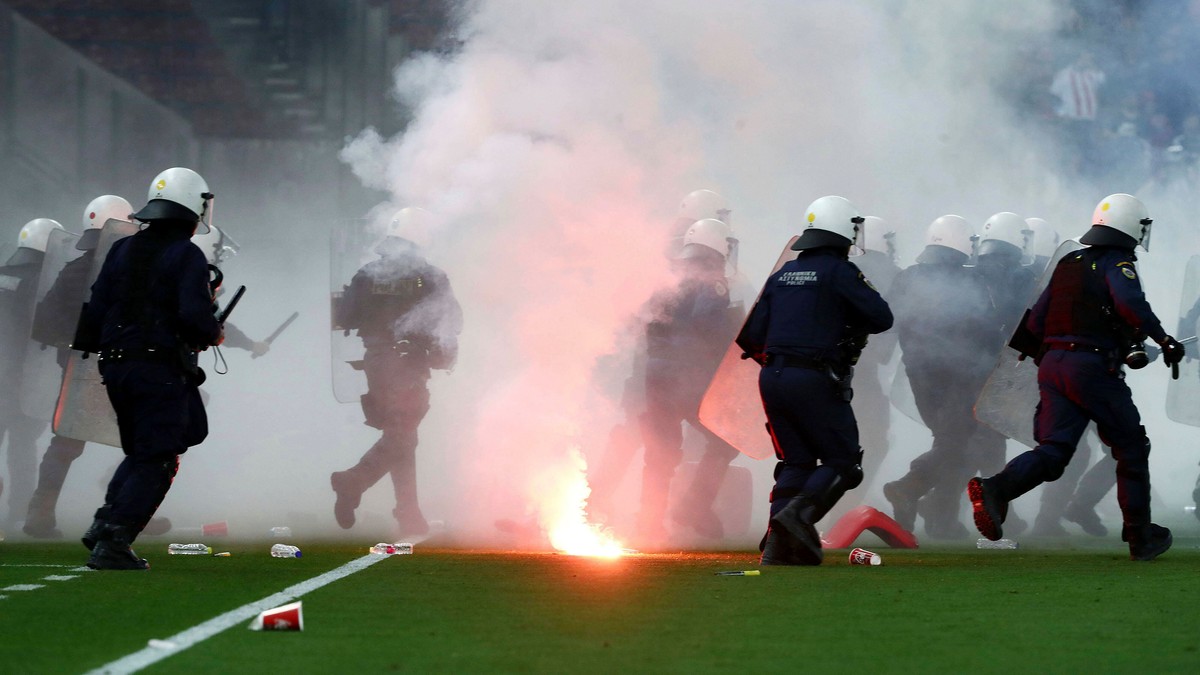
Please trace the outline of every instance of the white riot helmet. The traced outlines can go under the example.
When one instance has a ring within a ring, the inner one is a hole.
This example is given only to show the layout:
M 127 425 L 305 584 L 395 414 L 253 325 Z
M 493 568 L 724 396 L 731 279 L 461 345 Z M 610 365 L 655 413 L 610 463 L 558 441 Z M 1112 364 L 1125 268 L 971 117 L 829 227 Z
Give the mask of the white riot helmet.
M 37 218 L 24 225 L 18 235 L 18 248 L 24 248 L 39 252 L 45 252 L 50 234 L 54 230 L 63 230 L 62 225 L 56 221 L 48 218 Z
M 802 232 L 791 250 L 800 250 L 827 246 L 840 247 L 855 247 L 857 253 L 861 253 L 864 236 L 863 227 L 864 219 L 852 203 L 840 196 L 826 196 L 818 199 L 807 207 Z
M 44 253 L 47 247 L 49 236 L 52 231 L 64 229 L 58 222 L 48 218 L 37 218 L 24 225 L 18 235 L 17 249 L 5 264 L 10 265 L 34 264 L 42 258 L 36 253 Z
M 874 251 L 886 254 L 891 261 L 895 262 L 896 253 L 895 240 L 895 232 L 884 219 L 874 216 L 865 216 L 863 226 L 863 250 L 868 251 Z
M 1106 197 L 1096 206 L 1093 217 L 1093 226 L 1079 239 L 1080 243 L 1087 245 L 1111 245 L 1132 248 L 1139 244 L 1148 252 L 1152 220 L 1145 205 L 1137 198 L 1128 194 L 1118 193 Z
M 721 220 L 709 218 L 699 220 L 692 224 L 684 234 L 679 258 L 684 259 L 696 257 L 702 254 L 703 249 L 707 248 L 718 253 L 723 260 L 728 259 L 730 253 L 732 236 L 730 226 Z
M 118 195 L 102 195 L 92 200 L 83 211 L 82 218 L 82 235 L 76 243 L 76 250 L 92 250 L 98 245 L 100 230 L 108 220 L 115 220 L 131 222 L 134 209 L 128 201 Z
M 163 219 L 190 221 L 199 221 L 197 232 L 206 232 L 212 223 L 213 197 L 204 179 L 193 170 L 181 167 L 174 167 L 161 172 L 151 183 L 148 193 L 148 204 L 132 216 L 136 219 L 145 222 Z
M 1052 258 L 1060 242 L 1060 237 L 1058 233 L 1048 222 L 1040 218 L 1032 217 L 1026 219 L 1027 226 L 1032 233 L 1032 240 L 1029 251 L 1030 255 L 1036 258 Z
M 400 239 L 419 247 L 427 246 L 431 240 L 434 223 L 434 217 L 432 213 L 422 208 L 416 207 L 405 207 L 396 212 L 388 222 L 385 228 L 385 238 L 376 249 L 376 253 L 383 255 L 385 249 L 391 250 L 393 244 L 389 240 Z
M 679 219 L 694 222 L 704 219 L 715 219 L 729 224 L 731 212 L 727 201 L 717 193 L 706 189 L 702 189 L 691 192 L 684 197 L 679 207 L 678 214 Z
M 240 246 L 222 230 L 212 225 L 207 232 L 195 234 L 190 240 L 202 250 L 209 264 L 219 265 L 234 255 L 240 250 Z
M 1032 234 L 1025 220 L 1019 215 L 1009 212 L 1001 212 L 993 215 L 985 222 L 978 249 L 978 256 L 998 254 L 1008 254 L 1020 259 L 1028 249 L 1030 240 Z
M 974 255 L 977 238 L 970 224 L 962 217 L 950 214 L 942 216 L 933 221 L 927 229 L 925 242 L 927 246 L 941 246 L 952 249 L 968 256 Z

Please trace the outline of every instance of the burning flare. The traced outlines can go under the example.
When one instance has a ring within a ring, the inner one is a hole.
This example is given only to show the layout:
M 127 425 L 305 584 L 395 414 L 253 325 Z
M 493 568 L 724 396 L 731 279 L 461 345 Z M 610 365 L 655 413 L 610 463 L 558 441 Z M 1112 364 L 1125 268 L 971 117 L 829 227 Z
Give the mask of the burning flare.
M 586 479 L 586 463 L 578 447 L 573 446 L 569 449 L 571 470 L 562 472 L 557 478 L 561 481 L 547 497 L 542 506 L 542 522 L 553 548 L 569 555 L 614 558 L 623 555 L 623 548 L 606 528 L 596 524 L 588 523 L 583 509 L 590 492 Z

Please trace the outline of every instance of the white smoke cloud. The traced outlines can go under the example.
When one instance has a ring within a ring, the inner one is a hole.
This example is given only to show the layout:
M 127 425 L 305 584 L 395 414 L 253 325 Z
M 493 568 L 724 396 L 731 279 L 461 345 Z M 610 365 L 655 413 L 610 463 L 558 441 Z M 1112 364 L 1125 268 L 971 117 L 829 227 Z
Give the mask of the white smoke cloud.
M 465 312 L 461 351 L 455 371 L 431 379 L 432 409 L 422 426 L 418 462 L 422 506 L 430 520 L 443 520 L 460 541 L 473 545 L 512 543 L 492 522 L 506 517 L 550 528 L 582 471 L 575 447 L 593 464 L 619 412 L 615 402 L 629 359 L 596 360 L 633 351 L 631 321 L 651 293 L 671 280 L 662 253 L 680 197 L 697 188 L 712 188 L 730 200 L 743 270 L 759 285 L 809 202 L 825 194 L 841 194 L 896 228 L 902 266 L 916 257 L 926 225 L 941 214 L 959 213 L 977 227 L 998 210 L 1047 218 L 1066 237 L 1080 235 L 1095 202 L 1112 190 L 1068 181 L 1051 138 L 1024 125 L 1004 91 L 1022 81 L 1023 50 L 1055 29 L 1066 3 L 1025 0 L 997 5 L 941 0 L 910 2 L 752 0 L 697 3 L 681 0 L 472 2 L 456 31 L 462 45 L 451 54 L 420 54 L 396 71 L 396 99 L 411 114 L 412 124 L 392 139 L 365 129 L 340 154 L 366 186 L 388 191 L 390 202 L 361 209 L 378 230 L 401 206 L 423 206 L 441 223 L 428 255 L 448 273 Z M 230 282 L 251 286 L 235 322 L 254 337 L 265 335 L 295 308 L 302 316 L 261 360 L 231 353 L 232 376 L 211 379 L 213 437 L 188 455 L 163 512 L 182 524 L 240 516 L 259 527 L 288 524 L 303 532 L 333 532 L 328 472 L 348 467 L 377 437 L 355 405 L 337 406 L 328 393 L 327 335 L 326 219 L 296 210 L 299 196 L 262 214 L 289 238 L 275 245 L 231 226 L 244 251 L 229 267 Z M 1176 194 L 1146 198 L 1156 220 L 1155 252 L 1142 260 L 1152 301 L 1171 329 L 1188 240 L 1181 226 L 1192 205 Z M 1194 460 L 1162 448 L 1184 445 L 1182 428 L 1161 418 L 1161 365 L 1154 366 L 1157 383 L 1139 374 L 1131 378 L 1151 432 L 1156 486 L 1165 467 L 1176 482 L 1158 489 L 1174 495 L 1195 476 Z M 929 448 L 924 431 L 893 412 L 892 449 L 880 476 L 868 476 L 860 495 L 899 475 L 912 457 Z M 100 476 L 118 456 L 104 450 L 87 452 L 67 485 L 80 501 L 74 517 L 85 525 L 100 497 Z M 387 479 L 366 495 L 353 536 L 373 539 L 393 505 Z M 756 480 L 755 527 L 735 543 L 751 543 L 765 518 L 771 465 L 740 459 Z M 218 193 L 238 187 L 210 176 Z
M 449 444 L 458 447 L 456 501 L 469 504 L 477 537 L 488 532 L 491 518 L 528 514 L 544 522 L 538 495 L 552 493 L 537 481 L 572 470 L 569 448 L 579 442 L 594 449 L 615 419 L 615 410 L 593 394 L 590 384 L 597 358 L 618 348 L 617 335 L 653 291 L 669 280 L 661 254 L 674 203 L 692 189 L 712 186 L 731 200 L 745 268 L 760 281 L 805 204 L 826 193 L 845 194 L 867 212 L 885 216 L 908 237 L 901 245 L 915 254 L 923 225 L 945 212 L 961 212 L 979 221 L 1012 202 L 1040 197 L 1049 171 L 1029 171 L 1030 143 L 1023 142 L 994 90 L 1013 60 L 1016 37 L 1052 26 L 1053 10 L 1032 1 L 1000 12 L 956 3 L 618 2 L 475 2 L 458 29 L 462 47 L 450 55 L 422 55 L 397 70 L 397 99 L 412 109 L 413 121 L 403 134 L 387 140 L 366 129 L 341 155 L 365 184 L 390 190 L 394 207 L 420 204 L 446 223 L 430 256 L 448 270 L 466 312 L 460 365 L 435 395 L 434 406 L 451 406 L 462 425 Z

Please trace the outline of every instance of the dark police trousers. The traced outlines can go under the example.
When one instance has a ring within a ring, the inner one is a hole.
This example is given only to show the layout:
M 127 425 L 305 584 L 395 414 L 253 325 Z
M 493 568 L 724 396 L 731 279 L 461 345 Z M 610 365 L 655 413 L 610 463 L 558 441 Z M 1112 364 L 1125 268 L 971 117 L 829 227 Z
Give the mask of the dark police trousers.
M 771 515 L 775 514 L 786 506 L 798 494 L 826 495 L 841 477 L 855 475 L 861 456 L 857 424 L 850 402 L 846 401 L 838 385 L 825 370 L 806 367 L 783 367 L 776 357 L 760 370 L 759 387 L 779 463 L 775 469 L 775 486 L 771 495 Z
M 121 442 L 125 456 L 109 483 L 102 512 L 96 515 L 111 523 L 142 530 L 165 497 L 178 470 L 179 456 L 191 446 L 199 444 L 207 435 L 207 419 L 197 386 L 188 382 L 181 368 L 173 364 L 127 360 L 100 364 L 101 372 L 108 395 L 116 413 Z
M 1113 360 L 1103 355 L 1085 351 L 1051 350 L 1043 356 L 1038 373 L 1040 400 L 1034 418 L 1037 447 L 1014 458 L 1004 469 L 1000 483 L 1001 497 L 1011 500 L 1044 482 L 1058 480 L 1071 458 L 1089 422 L 1095 420 L 1101 440 L 1111 448 L 1116 464 L 1118 500 L 1127 527 L 1145 525 L 1150 523 L 1150 484 L 1148 464 L 1150 445 L 1129 389 L 1119 370 L 1110 370 Z
M 367 377 L 369 392 L 362 401 L 367 424 L 383 431 L 382 436 L 362 457 L 356 465 L 348 470 L 354 485 L 361 492 L 371 487 L 386 474 L 391 474 L 397 505 L 395 516 L 402 525 L 411 525 L 419 530 L 426 525 L 417 498 L 415 455 L 419 441 L 418 427 L 430 408 L 430 396 L 427 387 L 429 369 L 423 355 L 407 354 L 389 349 L 371 349 L 364 356 L 364 371 Z

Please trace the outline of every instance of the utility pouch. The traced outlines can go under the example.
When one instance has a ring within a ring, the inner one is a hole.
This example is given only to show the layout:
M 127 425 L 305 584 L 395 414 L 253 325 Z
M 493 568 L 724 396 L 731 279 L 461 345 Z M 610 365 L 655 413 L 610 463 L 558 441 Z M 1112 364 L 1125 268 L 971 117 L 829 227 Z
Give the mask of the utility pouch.
M 360 402 L 364 416 L 364 423 L 373 428 L 383 430 L 383 418 L 382 411 L 379 411 L 378 400 L 369 392 L 360 396 Z

